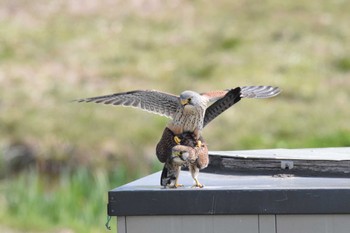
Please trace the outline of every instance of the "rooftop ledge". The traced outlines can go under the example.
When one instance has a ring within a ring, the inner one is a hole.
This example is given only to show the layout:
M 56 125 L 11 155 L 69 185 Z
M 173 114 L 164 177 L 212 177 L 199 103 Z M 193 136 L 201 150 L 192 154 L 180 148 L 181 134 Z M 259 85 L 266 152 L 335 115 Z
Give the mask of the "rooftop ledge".
M 188 171 L 181 171 L 179 181 L 186 187 L 174 189 L 166 189 L 160 186 L 160 171 L 109 191 L 108 200 L 108 215 L 113 216 L 166 215 L 199 215 L 256 214 L 350 214 L 350 148 L 286 149 L 253 150 L 239 151 L 210 151 L 210 165 L 200 173 L 199 180 L 206 186 L 202 189 L 196 188 L 191 188 L 193 181 Z

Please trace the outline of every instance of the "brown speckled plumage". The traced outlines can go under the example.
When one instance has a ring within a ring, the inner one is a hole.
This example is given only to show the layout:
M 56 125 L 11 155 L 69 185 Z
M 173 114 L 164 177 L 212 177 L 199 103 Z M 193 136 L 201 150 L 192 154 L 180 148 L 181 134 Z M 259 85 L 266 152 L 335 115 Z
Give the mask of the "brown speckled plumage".
M 184 166 L 188 166 L 191 174 L 196 183 L 195 186 L 198 187 L 203 187 L 198 181 L 199 170 L 207 167 L 209 162 L 208 149 L 204 139 L 200 136 L 202 143 L 200 147 L 196 146 L 197 139 L 196 141 L 191 133 L 185 133 L 181 135 L 177 135 L 181 138 L 181 145 L 171 145 L 170 151 L 170 155 L 166 158 L 161 177 L 160 181 L 161 185 L 165 187 L 176 188 L 179 186 L 177 182 L 181 168 Z M 157 147 L 161 145 L 170 145 L 166 143 L 173 138 L 174 134 L 167 128 L 163 131 L 163 135 Z M 164 143 L 161 142 L 164 141 Z

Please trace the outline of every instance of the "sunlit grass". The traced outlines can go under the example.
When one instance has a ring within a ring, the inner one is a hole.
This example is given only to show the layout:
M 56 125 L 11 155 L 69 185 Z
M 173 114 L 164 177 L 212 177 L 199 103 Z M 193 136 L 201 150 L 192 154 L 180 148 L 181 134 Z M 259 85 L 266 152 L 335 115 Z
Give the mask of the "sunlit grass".
M 131 177 L 127 178 L 127 170 L 118 170 L 109 175 L 104 171 L 90 171 L 84 168 L 80 168 L 71 174 L 67 173 L 63 173 L 57 178 L 47 177 L 43 174 L 33 171 L 12 178 L 8 180 L 3 184 L 2 189 L 6 205 L 1 208 L 6 214 L 2 213 L 0 219 L 13 227 L 24 230 L 45 232 L 52 231 L 52 226 L 55 226 L 56 230 L 63 229 L 69 229 L 75 232 L 105 232 L 104 226 L 106 219 L 107 191 L 128 181 L 130 181 Z

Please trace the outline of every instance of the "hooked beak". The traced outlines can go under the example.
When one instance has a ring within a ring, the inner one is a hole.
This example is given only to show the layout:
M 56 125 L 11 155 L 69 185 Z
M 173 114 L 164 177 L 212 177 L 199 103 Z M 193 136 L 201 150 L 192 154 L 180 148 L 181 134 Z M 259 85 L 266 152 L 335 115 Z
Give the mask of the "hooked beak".
M 178 151 L 174 152 L 173 153 L 174 157 L 176 157 L 182 155 L 182 153 Z
M 187 99 L 181 99 L 180 101 L 182 106 L 183 105 L 184 106 L 188 104 L 189 100 Z

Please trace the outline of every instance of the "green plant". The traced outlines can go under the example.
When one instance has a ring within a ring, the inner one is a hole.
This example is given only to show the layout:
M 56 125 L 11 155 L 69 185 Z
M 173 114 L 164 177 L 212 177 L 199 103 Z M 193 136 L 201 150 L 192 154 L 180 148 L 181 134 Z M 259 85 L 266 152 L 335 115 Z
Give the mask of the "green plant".
M 53 178 L 46 177 L 45 174 L 40 174 L 34 170 L 28 173 L 24 173 L 9 179 L 3 187 L 5 201 L 6 205 L 1 208 L 7 214 L 2 214 L 1 219 L 9 223 L 14 227 L 34 231 L 51 231 L 53 227 L 57 229 L 70 229 L 76 232 L 105 232 L 104 224 L 106 217 L 107 191 L 113 188 L 125 183 L 130 180 L 125 169 L 120 169 L 109 174 L 102 170 L 98 170 L 92 171 L 81 167 L 72 173 L 66 172 L 57 177 Z

